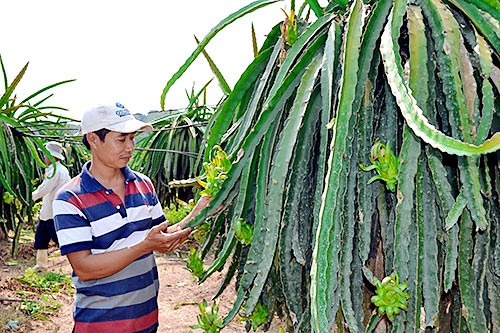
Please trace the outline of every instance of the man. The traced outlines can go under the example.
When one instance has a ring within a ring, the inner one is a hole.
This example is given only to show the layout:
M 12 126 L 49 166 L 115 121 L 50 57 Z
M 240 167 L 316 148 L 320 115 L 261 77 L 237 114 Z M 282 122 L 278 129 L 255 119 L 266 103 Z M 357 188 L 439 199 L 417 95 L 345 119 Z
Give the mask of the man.
M 55 161 L 54 165 L 48 156 L 44 155 L 45 162 L 48 166 L 45 172 L 43 181 L 37 189 L 32 194 L 33 201 L 36 201 L 43 197 L 39 217 L 39 221 L 36 229 L 34 247 L 36 250 L 36 265 L 32 268 L 37 272 L 48 270 L 48 249 L 51 239 L 58 245 L 58 241 L 54 225 L 52 204 L 57 192 L 64 184 L 70 180 L 68 169 L 59 162 L 65 158 L 62 154 L 63 148 L 60 143 L 52 141 L 44 145 Z
M 135 147 L 134 136 L 137 131 L 152 131 L 152 125 L 137 120 L 123 105 L 117 103 L 113 105 L 100 105 L 83 113 L 81 124 L 84 145 L 91 150 L 91 160 L 84 165 L 81 173 L 61 189 L 54 203 L 55 221 L 60 244 L 61 254 L 66 255 L 73 269 L 73 279 L 76 289 L 74 313 L 74 332 L 156 332 L 158 325 L 158 310 L 157 299 L 159 287 L 158 276 L 153 250 L 163 253 L 177 249 L 189 235 L 191 228 L 184 229 L 179 225 L 169 227 L 150 179 L 146 176 L 132 170 L 127 166 Z

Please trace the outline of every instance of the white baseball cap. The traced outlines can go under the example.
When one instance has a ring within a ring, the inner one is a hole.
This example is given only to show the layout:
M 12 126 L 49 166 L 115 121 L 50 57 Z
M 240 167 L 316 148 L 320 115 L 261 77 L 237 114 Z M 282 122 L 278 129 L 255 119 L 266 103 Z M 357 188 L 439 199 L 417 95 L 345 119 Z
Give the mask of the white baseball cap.
M 99 105 L 88 110 L 83 114 L 81 122 L 81 130 L 82 134 L 86 134 L 92 132 L 102 129 L 106 129 L 121 133 L 132 133 L 138 131 L 144 131 L 149 132 L 153 131 L 152 125 L 138 120 L 130 113 L 130 111 L 121 104 L 117 102 L 118 103 L 107 105 Z
M 60 143 L 53 141 L 49 141 L 51 142 L 48 142 L 44 145 L 46 149 L 50 152 L 52 156 L 59 159 L 60 160 L 64 160 L 64 156 L 62 155 L 63 149 L 62 145 Z

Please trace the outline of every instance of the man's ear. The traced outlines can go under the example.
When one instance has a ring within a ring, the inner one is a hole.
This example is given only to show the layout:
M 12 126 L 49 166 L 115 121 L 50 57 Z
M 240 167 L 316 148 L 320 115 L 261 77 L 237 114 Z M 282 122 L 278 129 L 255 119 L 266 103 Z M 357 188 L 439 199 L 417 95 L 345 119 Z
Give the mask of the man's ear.
M 96 134 L 92 132 L 86 134 L 87 138 L 87 141 L 90 143 L 88 144 L 95 147 L 96 145 L 96 140 L 98 139 Z

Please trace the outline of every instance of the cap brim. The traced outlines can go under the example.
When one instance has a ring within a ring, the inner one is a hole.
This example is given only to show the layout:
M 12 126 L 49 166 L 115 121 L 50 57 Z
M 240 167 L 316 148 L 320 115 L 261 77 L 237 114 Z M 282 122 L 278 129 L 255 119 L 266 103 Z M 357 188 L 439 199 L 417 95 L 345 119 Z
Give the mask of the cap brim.
M 150 132 L 154 131 L 153 130 L 153 126 L 150 124 L 140 121 L 136 119 L 131 119 L 124 122 L 105 127 L 103 127 L 109 130 L 121 133 L 131 133 L 139 131 Z
M 61 155 L 61 154 L 54 152 L 53 152 L 49 150 L 49 151 L 53 157 L 58 158 L 60 160 L 64 160 L 64 156 Z

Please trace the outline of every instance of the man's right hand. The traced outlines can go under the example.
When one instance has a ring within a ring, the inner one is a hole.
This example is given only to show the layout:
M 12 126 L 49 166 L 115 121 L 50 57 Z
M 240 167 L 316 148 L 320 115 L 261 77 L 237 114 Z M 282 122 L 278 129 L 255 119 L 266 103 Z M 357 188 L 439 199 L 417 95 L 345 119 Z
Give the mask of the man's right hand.
M 167 221 L 159 225 L 152 228 L 148 233 L 146 237 L 143 242 L 153 251 L 164 253 L 170 252 L 176 249 L 183 244 L 189 235 L 193 228 L 182 229 L 177 226 L 169 226 L 169 222 Z

